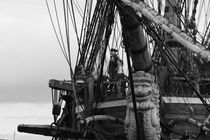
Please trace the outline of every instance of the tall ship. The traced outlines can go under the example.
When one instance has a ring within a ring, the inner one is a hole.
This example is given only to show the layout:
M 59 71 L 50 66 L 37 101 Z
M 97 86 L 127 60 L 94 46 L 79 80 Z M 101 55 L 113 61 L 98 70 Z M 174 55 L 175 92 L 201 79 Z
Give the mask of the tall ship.
M 210 140 L 210 37 L 210 0 L 86 0 L 82 1 L 74 0 L 46 0 L 46 6 L 49 13 L 50 20 L 61 50 L 69 66 L 69 73 L 71 78 L 68 80 L 49 79 L 49 87 L 52 92 L 52 115 L 54 119 L 53 124 L 43 125 L 36 125 L 22 124 L 18 125 L 18 131 L 28 133 L 49 136 L 54 140 L 81 140 L 85 139 L 100 140 L 202 140 Z

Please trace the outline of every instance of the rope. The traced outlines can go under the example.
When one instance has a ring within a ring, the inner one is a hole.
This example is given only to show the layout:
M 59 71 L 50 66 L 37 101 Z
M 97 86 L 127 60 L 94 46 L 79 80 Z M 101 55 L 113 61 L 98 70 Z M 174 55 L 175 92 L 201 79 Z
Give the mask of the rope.
M 131 92 L 133 105 L 133 109 L 136 123 L 136 127 L 137 139 L 139 140 L 143 140 L 143 136 L 141 135 L 140 135 L 139 131 L 140 133 L 140 128 L 138 124 L 139 124 L 139 120 L 137 112 L 136 100 L 135 95 L 133 80 L 132 74 L 132 70 L 130 61 L 130 57 L 128 49 L 129 45 L 129 42 L 124 40 L 125 49 L 127 58 L 127 62 L 129 75 L 130 83 Z M 128 38 L 126 36 L 125 33 L 123 38 L 126 39 Z
M 51 14 L 48 2 L 48 0 L 45 0 L 48 11 L 48 13 L 50 17 L 51 23 L 53 27 L 54 32 L 56 36 L 59 46 L 67 62 L 68 63 L 69 63 L 66 53 L 65 48 L 64 50 L 61 44 L 60 40 L 58 36 L 58 33 L 57 32 L 53 21 L 52 14 Z
M 79 5 L 77 0 L 74 1 L 74 0 L 73 1 L 73 5 L 74 4 L 76 8 L 79 13 L 80 16 L 83 17 L 82 14 L 83 13 L 81 8 L 80 5 Z M 75 3 L 75 1 L 76 1 L 76 2 Z
M 81 49 L 81 41 L 84 36 L 82 36 L 83 34 L 84 28 L 83 30 L 84 26 L 85 22 L 86 24 L 86 19 L 84 18 L 86 14 L 87 2 L 87 0 L 86 0 L 85 5 L 85 7 L 82 18 L 83 19 L 80 33 L 80 39 L 79 37 L 80 41 L 79 39 L 80 45 L 78 49 L 77 57 L 76 61 L 76 65 L 78 65 L 79 57 L 79 53 L 81 55 L 82 54 Z M 76 68 L 75 66 L 75 70 L 76 72 Z
M 145 29 L 148 34 L 155 39 L 156 43 L 157 42 L 162 53 L 164 53 L 174 65 L 181 74 L 189 84 L 190 86 L 199 98 L 208 111 L 210 112 L 210 108 L 208 104 L 206 102 L 202 97 L 198 91 L 197 91 L 193 85 L 186 76 L 175 62 L 175 60 L 174 62 L 170 55 L 169 56 L 162 47 L 166 47 L 166 46 L 160 38 L 156 31 L 149 25 L 151 24 L 145 23 L 143 24 L 147 27 L 149 27 Z M 128 13 L 132 16 L 135 16 L 139 22 L 140 23 L 144 22 L 143 21 L 139 16 L 135 14 L 135 15 L 130 14 L 132 13 Z M 115 1 L 118 5 L 120 5 L 119 3 Z
M 95 12 L 94 10 L 92 21 L 90 25 L 88 25 L 88 31 L 85 38 L 84 39 L 82 48 L 82 52 L 80 58 L 80 59 L 77 66 L 84 66 L 85 64 L 85 62 L 87 59 L 88 52 L 90 48 L 90 46 L 93 40 L 94 33 L 96 29 L 96 28 L 98 25 L 97 26 L 97 21 L 99 18 L 99 10 L 103 10 L 105 8 L 103 7 L 101 2 L 97 2 L 96 5 Z
M 63 47 L 62 45 L 62 47 L 65 53 L 65 57 L 67 58 L 67 55 L 64 43 L 63 37 L 61 31 L 60 24 L 58 16 L 57 8 L 55 0 L 53 1 L 56 15 L 57 22 L 58 26 L 61 39 Z
M 208 41 L 208 37 L 209 38 L 207 34 L 208 31 L 210 26 L 210 21 L 206 29 L 202 42 L 202 44 L 206 45 Z M 206 42 L 205 39 L 206 35 L 207 37 Z M 210 32 L 209 31 L 209 33 L 210 33 Z M 204 43 L 204 41 L 205 41 L 205 42 Z
M 184 78 L 189 84 L 190 86 L 199 98 L 208 111 L 210 112 L 210 108 L 208 104 L 206 102 L 202 97 L 198 91 L 197 91 L 193 85 L 182 71 L 173 59 L 161 46 L 166 47 L 164 43 L 162 42 L 160 38 L 157 34 L 158 33 L 154 32 L 152 28 L 150 26 L 149 28 L 152 32 L 151 33 L 148 31 L 148 27 L 146 30 L 148 34 L 154 38 L 158 44 L 161 51 L 161 52 L 165 54 L 174 65 Z M 147 23 L 146 25 L 148 25 Z
M 106 57 L 106 53 L 108 46 L 109 40 L 111 33 L 111 31 L 113 23 L 111 22 L 106 26 L 105 39 L 105 43 L 104 48 L 105 46 L 102 57 L 100 70 L 98 83 L 97 86 L 97 90 L 99 94 L 100 92 L 100 88 L 102 80 L 102 76 L 103 72 L 104 62 Z M 111 15 L 112 13 L 113 15 L 112 11 L 113 12 L 114 5 L 111 5 L 111 7 L 106 9 L 111 11 L 109 11 Z M 101 95 L 97 94 L 96 101 L 96 103 L 100 100 L 100 96 Z M 108 15 L 110 14 L 108 14 L 107 17 L 109 17 Z
M 197 25 L 199 25 L 202 11 L 204 4 L 204 0 L 202 0 L 202 4 L 200 4 L 200 6 L 198 15 L 198 19 L 197 22 L 198 20 Z
M 70 2 L 71 9 L 71 11 L 69 6 L 68 8 L 70 15 L 74 30 L 75 30 L 77 40 L 78 46 L 79 48 L 80 44 L 80 41 L 78 33 L 77 28 L 76 22 L 74 9 L 72 0 L 70 0 L 71 4 Z
M 72 81 L 73 95 L 75 100 L 76 108 L 79 107 L 79 101 L 76 94 L 76 89 L 75 82 L 74 78 L 73 73 L 71 62 L 71 58 L 70 53 L 71 55 L 70 49 L 69 34 L 69 25 L 68 18 L 69 20 L 68 9 L 68 5 L 69 7 L 68 0 L 65 4 L 65 0 L 63 0 L 63 4 L 64 14 L 65 23 L 66 33 L 67 43 L 69 58 L 70 75 Z M 79 115 L 82 115 L 79 113 L 81 113 L 80 111 L 77 115 L 77 118 L 81 119 L 79 118 L 83 117 Z

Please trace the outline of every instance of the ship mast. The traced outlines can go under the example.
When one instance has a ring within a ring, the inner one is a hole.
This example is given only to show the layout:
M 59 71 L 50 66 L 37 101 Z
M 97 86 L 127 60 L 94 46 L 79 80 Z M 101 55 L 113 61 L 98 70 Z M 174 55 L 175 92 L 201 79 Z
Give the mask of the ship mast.
M 160 133 L 159 112 L 159 98 L 158 100 L 159 95 L 157 86 L 154 86 L 155 84 L 153 73 L 153 66 L 151 58 L 151 54 L 149 51 L 148 46 L 143 27 L 144 26 L 141 22 L 143 19 L 143 17 L 137 17 L 135 11 L 129 7 L 117 1 L 116 3 L 120 12 L 121 22 L 122 26 L 123 42 L 127 55 L 128 67 L 129 71 L 130 87 L 127 93 L 127 106 L 125 122 L 125 128 L 128 140 L 136 140 L 134 139 L 143 140 L 160 140 Z M 130 56 L 132 60 L 132 66 L 133 70 L 130 68 L 131 66 L 129 62 L 130 60 Z M 135 0 L 134 3 L 139 3 L 141 0 Z
M 190 0 L 165 0 L 165 17 L 161 16 L 161 7 L 156 12 L 141 0 L 99 0 L 94 4 L 95 8 L 92 12 L 92 7 L 93 1 L 86 0 L 84 12 L 82 17 L 83 21 L 80 36 L 76 30 L 78 45 L 78 55 L 75 70 L 70 81 L 66 81 L 50 80 L 49 86 L 52 90 L 52 94 L 56 94 L 60 101 L 66 101 L 62 111 L 60 103 L 58 112 L 52 114 L 57 117 L 51 125 L 19 125 L 18 130 L 24 132 L 49 136 L 53 136 L 53 139 L 68 140 L 73 138 L 78 139 L 111 139 L 115 140 L 115 138 L 133 140 L 160 140 L 160 134 L 161 132 L 160 123 L 171 118 L 162 117 L 165 119 L 160 120 L 160 100 L 158 80 L 160 80 L 160 91 L 163 96 L 163 93 L 161 79 L 157 76 L 159 68 L 164 66 L 171 71 L 167 73 L 172 75 L 172 81 L 167 83 L 172 85 L 173 89 L 167 89 L 165 93 L 170 90 L 170 93 L 178 91 L 179 92 L 188 93 L 188 88 L 180 88 L 171 82 L 177 80 L 179 84 L 188 81 L 186 77 L 188 71 L 193 69 L 194 64 L 192 60 L 194 55 L 199 56 L 206 60 L 210 60 L 210 53 L 203 45 L 210 39 L 210 33 L 206 32 L 207 38 L 202 44 L 197 41 L 195 24 L 196 6 L 196 0 L 193 12 L 190 18 Z M 116 15 L 119 15 L 121 24 L 118 28 L 122 41 L 111 44 L 119 45 L 120 49 L 124 50 L 127 55 L 127 65 L 129 72 L 129 76 L 124 75 L 117 79 L 112 79 L 110 75 L 105 74 L 104 70 L 106 58 L 109 51 L 111 52 L 110 42 L 110 38 L 114 38 L 115 20 Z M 76 24 L 73 6 L 74 1 L 66 0 L 66 25 L 69 26 L 70 16 L 72 14 L 73 25 L 76 29 Z M 172 121 L 170 126 L 163 125 L 168 131 L 163 133 L 169 136 L 171 132 L 186 138 L 190 134 L 175 131 L 171 126 L 176 125 L 176 122 Z M 204 99 L 200 97 L 198 81 L 190 90 L 190 94 L 194 90 L 208 110 L 210 109 Z M 153 54 L 157 50 L 161 59 L 156 62 L 153 58 L 149 45 L 151 42 L 155 42 Z M 190 118 L 183 120 L 198 126 L 203 130 L 208 129 L 201 124 Z M 66 30 L 70 36 L 70 28 L 66 27 Z M 183 52 L 185 58 L 179 59 Z M 161 0 L 159 0 L 157 5 L 161 5 Z M 187 58 L 190 62 L 182 61 Z M 70 62 L 70 55 L 67 61 Z M 184 12 L 186 17 L 182 17 Z M 185 12 L 182 11 L 185 6 Z M 70 39 L 68 35 L 66 39 Z M 78 104 L 74 103 L 78 100 Z M 170 109 L 165 111 L 172 111 Z M 65 6 L 65 0 L 63 1 Z

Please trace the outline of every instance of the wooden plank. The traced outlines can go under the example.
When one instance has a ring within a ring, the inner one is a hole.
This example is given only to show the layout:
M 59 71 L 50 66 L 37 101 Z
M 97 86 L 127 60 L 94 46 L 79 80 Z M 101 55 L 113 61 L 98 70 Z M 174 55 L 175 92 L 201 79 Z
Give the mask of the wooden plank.
M 192 117 L 192 115 L 188 115 L 178 114 L 165 114 L 164 116 L 164 120 L 172 120 L 181 119 L 185 119 L 189 117 Z M 200 115 L 193 115 L 193 118 L 196 119 L 196 120 L 201 122 L 205 120 L 204 119 L 206 118 L 206 116 Z
M 126 106 L 121 106 L 119 107 L 112 107 L 108 108 L 98 109 L 98 114 L 107 115 L 114 116 L 112 117 L 120 118 L 124 120 L 125 119 L 126 111 Z
M 170 104 L 165 104 L 163 108 L 164 108 L 165 111 L 163 111 L 167 114 L 172 114 L 176 115 L 174 114 L 187 115 L 198 115 L 207 116 L 209 113 L 206 109 L 202 104 L 187 104 L 189 105 L 176 103 L 175 104 L 169 103 Z
M 195 104 L 199 104 L 201 105 L 202 103 L 198 97 L 188 97 L 185 95 L 186 96 L 180 95 L 178 96 L 164 96 L 162 97 L 164 102 L 167 103 L 172 103 L 185 104 L 189 105 L 190 103 L 190 105 Z M 202 98 L 209 104 L 210 104 L 210 98 Z
M 73 90 L 71 82 L 64 81 L 54 80 L 56 79 L 52 79 L 50 80 L 49 81 L 49 87 L 55 89 L 68 91 L 73 92 Z
M 118 107 L 122 106 L 126 106 L 127 102 L 125 99 L 120 99 L 122 100 L 114 100 L 110 101 L 100 102 L 97 104 L 97 108 L 99 109 L 106 108 Z

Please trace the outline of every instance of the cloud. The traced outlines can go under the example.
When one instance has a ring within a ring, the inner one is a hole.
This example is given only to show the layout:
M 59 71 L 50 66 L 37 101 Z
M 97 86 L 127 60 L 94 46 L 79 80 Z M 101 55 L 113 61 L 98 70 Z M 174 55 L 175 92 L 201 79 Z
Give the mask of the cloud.
M 51 107 L 52 107 L 51 103 L 41 103 L 37 104 L 33 103 L 1 103 L 0 106 L 1 113 L 0 118 L 0 125 L 1 123 L 0 130 L 0 139 L 3 135 L 4 137 L 2 138 L 7 138 L 15 134 L 13 133 L 18 130 L 17 129 L 18 124 L 49 124 L 52 122 Z M 18 136 L 20 133 L 17 132 Z
M 29 134 L 27 135 L 23 134 L 20 134 L 16 135 L 16 140 L 50 140 L 53 138 L 46 136 L 37 135 Z
M 0 13 L 0 27 L 4 27 L 9 25 L 7 24 L 12 24 L 16 22 L 16 18 L 5 14 L 4 13 Z
M 0 135 L 0 140 L 13 140 L 15 136 L 15 140 L 50 140 L 53 138 L 46 136 L 37 135 L 29 134 L 21 134 L 13 133 L 13 135 Z

